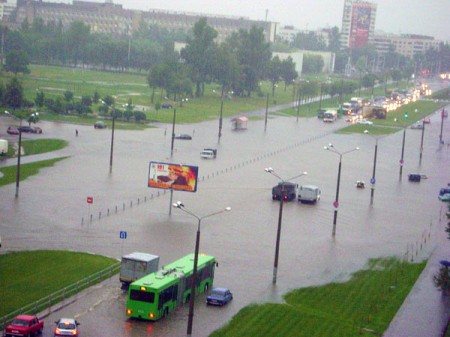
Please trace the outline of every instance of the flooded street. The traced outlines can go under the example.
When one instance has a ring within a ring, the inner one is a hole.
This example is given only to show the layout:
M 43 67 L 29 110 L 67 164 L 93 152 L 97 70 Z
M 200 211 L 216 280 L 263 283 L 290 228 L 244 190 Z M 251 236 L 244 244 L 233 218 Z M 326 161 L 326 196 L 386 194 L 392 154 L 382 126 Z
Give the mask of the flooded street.
M 349 279 L 352 273 L 364 267 L 368 259 L 394 255 L 416 260 L 428 256 L 438 240 L 445 239 L 444 204 L 437 199 L 439 189 L 450 183 L 450 124 L 444 119 L 444 145 L 439 144 L 441 118 L 436 112 L 425 129 L 423 157 L 420 163 L 421 130 L 407 129 L 402 180 L 399 176 L 403 131 L 379 138 L 374 201 L 370 203 L 370 179 L 372 175 L 375 139 L 365 134 L 340 135 L 333 132 L 346 123 L 342 120 L 327 125 L 317 118 L 296 118 L 274 115 L 269 118 L 265 132 L 264 119 L 248 121 L 248 130 L 232 131 L 229 119 L 225 119 L 221 139 L 218 145 L 218 121 L 189 125 L 177 125 L 175 132 L 193 134 L 193 140 L 176 140 L 174 154 L 170 157 L 171 125 L 139 131 L 115 130 L 113 171 L 109 168 L 111 129 L 97 130 L 90 126 L 39 122 L 45 133 L 23 137 L 68 139 L 70 145 L 58 153 L 69 157 L 20 183 L 19 199 L 15 199 L 15 183 L 0 188 L 0 228 L 3 241 L 2 250 L 51 249 L 86 251 L 119 259 L 122 255 L 137 251 L 160 255 L 160 267 L 194 251 L 197 220 L 176 209 L 170 209 L 170 193 L 147 187 L 149 161 L 157 161 L 199 166 L 199 179 L 197 193 L 173 192 L 173 202 L 179 200 L 196 215 L 203 216 L 230 206 L 232 211 L 202 220 L 200 251 L 215 256 L 219 263 L 215 276 L 215 285 L 231 288 L 234 300 L 224 308 L 206 307 L 204 294 L 198 297 L 195 308 L 193 336 L 205 337 L 224 324 L 243 307 L 251 303 L 282 300 L 282 295 L 291 289 Z M 82 336 L 184 336 L 186 331 L 188 306 L 181 307 L 167 318 L 154 323 L 126 319 L 125 314 L 125 296 L 120 289 L 119 278 L 115 277 L 90 291 L 76 302 L 46 319 L 45 335 L 50 335 L 53 321 L 61 316 L 78 316 Z M 277 178 L 263 170 L 270 166 L 285 180 L 305 171 L 309 174 L 294 180 L 299 184 L 316 184 L 323 190 L 321 199 L 315 206 L 294 202 L 284 203 L 277 284 L 273 286 L 272 281 L 279 203 L 271 199 L 271 188 L 278 183 Z M 340 152 L 357 147 L 361 150 L 343 155 L 341 174 L 336 236 L 332 237 L 333 218 L 339 156 L 322 148 L 331 143 Z M 218 148 L 217 159 L 201 160 L 199 152 L 208 147 Z M 429 177 L 418 183 L 408 182 L 408 173 L 420 173 Z M 355 180 L 365 180 L 366 189 L 356 189 Z M 2 134 L 10 120 L 2 119 L 0 123 Z M 127 231 L 127 240 L 120 240 L 119 231 Z M 92 206 L 86 203 L 87 196 L 94 198 Z

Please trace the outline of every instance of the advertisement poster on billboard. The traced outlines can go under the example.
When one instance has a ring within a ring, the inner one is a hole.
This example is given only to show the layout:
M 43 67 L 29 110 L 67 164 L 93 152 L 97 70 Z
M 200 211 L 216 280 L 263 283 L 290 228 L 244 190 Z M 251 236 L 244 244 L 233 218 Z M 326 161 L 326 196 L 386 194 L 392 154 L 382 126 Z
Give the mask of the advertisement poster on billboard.
M 370 26 L 371 20 L 371 8 L 367 6 L 363 3 L 359 4 L 355 4 L 353 8 L 352 23 L 350 42 L 352 48 L 357 47 L 362 47 L 367 45 L 369 37 Z
M 164 189 L 169 189 L 192 192 L 196 192 L 198 175 L 198 167 L 194 166 L 183 165 L 159 162 L 150 162 L 149 166 L 148 187 Z

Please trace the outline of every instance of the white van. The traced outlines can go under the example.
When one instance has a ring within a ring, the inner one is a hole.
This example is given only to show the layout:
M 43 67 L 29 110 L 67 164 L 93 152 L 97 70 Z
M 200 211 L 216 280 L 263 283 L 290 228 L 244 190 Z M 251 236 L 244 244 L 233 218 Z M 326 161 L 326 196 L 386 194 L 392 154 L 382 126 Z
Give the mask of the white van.
M 2 155 L 6 156 L 8 152 L 8 141 L 4 139 L 0 139 L 0 155 Z
M 321 191 L 318 186 L 314 185 L 301 185 L 298 191 L 298 201 L 302 203 L 316 203 L 319 199 L 320 201 Z
M 215 149 L 204 149 L 200 154 L 201 158 L 208 159 L 212 159 L 216 158 L 217 150 Z

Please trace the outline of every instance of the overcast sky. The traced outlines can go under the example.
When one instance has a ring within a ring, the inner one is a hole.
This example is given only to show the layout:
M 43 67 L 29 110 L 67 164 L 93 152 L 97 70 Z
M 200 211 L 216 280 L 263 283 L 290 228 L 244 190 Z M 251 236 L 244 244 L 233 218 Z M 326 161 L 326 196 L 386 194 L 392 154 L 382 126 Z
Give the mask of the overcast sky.
M 245 17 L 255 20 L 266 20 L 266 14 L 269 21 L 278 22 L 282 25 L 291 25 L 300 29 L 312 29 L 336 26 L 341 30 L 341 25 L 344 0 L 219 0 L 169 0 L 164 2 L 148 0 L 112 0 L 117 4 L 122 4 L 124 9 L 134 9 L 147 10 L 151 9 L 224 15 L 236 17 Z M 373 0 L 369 2 L 378 3 L 375 29 L 394 34 L 419 34 L 432 36 L 437 39 L 450 41 L 450 0 Z M 63 1 L 53 0 L 53 2 L 72 2 L 67 0 Z M 103 0 L 90 0 L 98 2 L 106 2 Z

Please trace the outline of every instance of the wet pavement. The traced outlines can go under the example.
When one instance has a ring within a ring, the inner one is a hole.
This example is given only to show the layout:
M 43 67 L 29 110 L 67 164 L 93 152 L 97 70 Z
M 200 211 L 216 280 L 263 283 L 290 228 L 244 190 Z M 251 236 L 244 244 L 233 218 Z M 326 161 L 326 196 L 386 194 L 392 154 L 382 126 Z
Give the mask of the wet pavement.
M 200 251 L 216 256 L 219 262 L 214 285 L 230 287 L 235 299 L 225 308 L 207 308 L 202 295 L 196 301 L 193 336 L 204 337 L 224 324 L 246 304 L 282 300 L 282 295 L 291 289 L 346 280 L 356 271 L 364 267 L 370 258 L 394 255 L 416 260 L 428 257 L 441 244 L 445 226 L 445 207 L 437 198 L 438 190 L 450 181 L 450 152 L 448 146 L 439 144 L 440 119 L 438 114 L 433 114 L 425 132 L 423 158 L 419 161 L 421 131 L 407 129 L 403 173 L 399 178 L 402 131 L 378 139 L 377 179 L 374 201 L 371 205 L 369 180 L 372 174 L 374 139 L 362 134 L 342 135 L 333 132 L 346 123 L 341 120 L 333 124 L 325 124 L 316 118 L 297 119 L 271 115 L 265 132 L 264 119 L 249 121 L 247 131 L 231 131 L 229 119 L 224 120 L 223 136 L 218 144 L 218 121 L 176 126 L 176 132 L 193 134 L 192 141 L 176 141 L 174 155 L 170 156 L 170 132 L 163 127 L 138 131 L 116 130 L 112 174 L 109 169 L 111 130 L 96 130 L 92 127 L 40 121 L 44 134 L 25 136 L 31 138 L 56 138 L 69 140 L 69 146 L 55 154 L 69 157 L 20 183 L 19 199 L 14 198 L 16 184 L 0 187 L 0 205 L 2 250 L 47 249 L 66 249 L 106 255 L 119 259 L 121 255 L 136 251 L 159 255 L 161 266 L 194 251 L 196 219 L 170 207 L 170 193 L 147 188 L 148 165 L 151 160 L 199 166 L 200 180 L 197 193 L 174 192 L 172 201 L 181 200 L 188 209 L 201 217 L 230 205 L 232 211 L 202 221 Z M 60 316 L 76 316 L 81 322 L 82 336 L 107 335 L 134 336 L 180 336 L 185 335 L 188 306 L 178 309 L 166 319 L 153 323 L 125 319 L 125 297 L 116 278 L 90 290 L 76 302 L 50 315 L 46 321 L 52 322 Z M 299 184 L 317 184 L 322 190 L 322 198 L 317 205 L 305 205 L 294 202 L 284 204 L 277 285 L 272 284 L 273 263 L 279 204 L 271 200 L 271 187 L 279 182 L 263 169 L 270 166 L 285 180 L 306 170 L 309 174 L 296 180 Z M 331 237 L 339 156 L 322 148 L 330 143 L 343 152 L 358 146 L 361 150 L 343 155 L 336 238 Z M 201 160 L 199 154 L 204 147 L 218 147 L 218 155 L 216 160 Z M 418 183 L 408 182 L 407 173 L 422 173 L 429 177 Z M 355 189 L 355 180 L 366 180 L 366 189 Z M 449 141 L 450 127 L 446 119 L 444 126 L 445 141 Z M 9 122 L 0 119 L 0 137 Z M 23 157 L 22 162 L 55 156 Z M 119 231 L 127 231 L 127 240 L 120 240 Z M 86 204 L 87 196 L 93 197 L 93 205 Z M 50 334 L 51 324 L 47 324 L 45 333 Z M 409 318 L 408 309 L 402 309 L 405 314 Z

